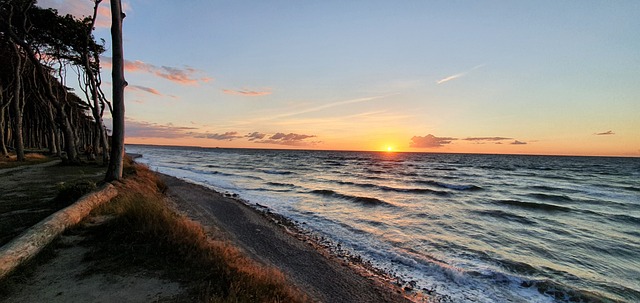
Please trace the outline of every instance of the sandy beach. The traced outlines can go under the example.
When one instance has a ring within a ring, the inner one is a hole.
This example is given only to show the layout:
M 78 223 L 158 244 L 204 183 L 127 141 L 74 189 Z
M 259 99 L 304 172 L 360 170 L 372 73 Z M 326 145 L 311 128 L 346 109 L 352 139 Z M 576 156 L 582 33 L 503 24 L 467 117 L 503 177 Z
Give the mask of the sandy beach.
M 202 186 L 186 182 L 171 176 L 161 175 L 168 186 L 168 194 L 174 202 L 177 209 L 192 219 L 199 222 L 207 229 L 221 231 L 233 242 L 258 261 L 276 267 L 282 271 L 297 285 L 306 292 L 315 300 L 323 302 L 410 302 L 396 289 L 362 276 L 343 262 L 320 252 L 310 244 L 302 241 L 287 232 L 283 226 L 276 224 L 253 209 L 236 200 Z
M 241 201 L 210 189 L 166 175 L 158 174 L 167 186 L 167 201 L 176 211 L 201 224 L 212 239 L 229 241 L 247 255 L 258 262 L 278 269 L 284 273 L 289 281 L 305 293 L 315 302 L 409 302 L 399 287 L 345 259 L 334 256 L 313 241 L 294 231 L 294 226 L 283 223 L 283 219 L 247 205 Z M 103 219 L 90 217 L 79 226 L 64 234 L 45 251 L 44 257 L 38 255 L 36 262 L 29 263 L 26 274 L 12 279 L 12 286 L 0 298 L 4 302 L 46 301 L 53 302 L 85 301 L 108 302 L 115 300 L 123 302 L 174 301 L 183 291 L 179 281 L 163 278 L 161 272 L 147 271 L 128 273 L 90 270 L 94 265 L 87 257 L 97 248 L 90 245 L 88 230 Z M 14 188 L 21 188 L 18 180 L 26 181 L 25 175 L 46 174 L 48 166 L 42 165 L 14 173 Z

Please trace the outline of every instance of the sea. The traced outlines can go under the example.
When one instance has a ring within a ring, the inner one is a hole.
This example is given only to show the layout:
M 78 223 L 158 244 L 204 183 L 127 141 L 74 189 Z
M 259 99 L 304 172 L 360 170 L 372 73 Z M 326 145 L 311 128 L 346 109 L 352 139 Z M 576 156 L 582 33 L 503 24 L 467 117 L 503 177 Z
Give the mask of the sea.
M 126 152 L 144 155 L 138 161 L 157 171 L 225 193 L 235 194 L 248 204 L 262 206 L 295 222 L 297 226 L 396 278 L 403 286 L 428 296 L 437 302 L 640 302 L 640 158 L 506 155 L 240 149 L 126 145 Z

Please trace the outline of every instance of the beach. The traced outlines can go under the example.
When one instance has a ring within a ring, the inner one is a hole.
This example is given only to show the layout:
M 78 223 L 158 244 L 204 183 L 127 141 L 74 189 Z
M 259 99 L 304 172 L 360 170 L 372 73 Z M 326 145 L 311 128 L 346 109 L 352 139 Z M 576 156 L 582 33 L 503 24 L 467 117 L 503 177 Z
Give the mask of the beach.
M 305 238 L 279 217 L 254 207 L 249 207 L 241 201 L 207 188 L 166 175 L 158 174 L 166 186 L 166 203 L 177 212 L 202 225 L 211 240 L 229 243 L 251 258 L 264 266 L 274 268 L 283 272 L 288 282 L 308 296 L 309 300 L 316 302 L 409 302 L 400 287 L 373 275 L 360 265 L 332 255 L 311 239 Z M 95 214 L 85 219 L 80 225 L 65 232 L 41 253 L 20 269 L 18 275 L 12 275 L 0 293 L 3 302 L 20 302 L 37 301 L 60 302 L 78 301 L 113 302 L 179 301 L 184 299 L 184 283 L 193 284 L 199 281 L 172 280 L 165 274 L 166 268 L 146 269 L 119 265 L 113 260 L 95 258 L 103 250 L 93 237 L 92 230 L 109 220 Z M 20 176 L 21 172 L 29 175 L 46 173 L 49 168 L 45 165 L 13 172 L 15 187 L 20 188 L 19 180 L 30 182 Z
M 221 192 L 259 211 L 273 214 L 289 228 L 312 239 L 334 255 L 346 260 L 354 260 L 382 276 L 393 277 L 391 283 L 437 300 L 496 302 L 636 301 L 640 294 L 636 282 L 639 238 L 636 227 L 640 214 L 637 202 L 637 174 L 640 164 L 637 159 L 626 158 L 458 154 L 226 149 L 130 145 L 128 151 L 144 154 L 137 161 L 149 165 L 152 170 Z
M 291 232 L 287 232 L 286 225 L 275 223 L 272 218 L 263 215 L 254 209 L 236 200 L 202 186 L 186 182 L 167 175 L 161 175 L 168 186 L 168 194 L 175 203 L 175 207 L 181 212 L 202 224 L 205 228 L 221 231 L 235 244 L 255 259 L 265 264 L 273 266 L 281 270 L 298 286 L 310 295 L 315 300 L 323 302 L 410 302 L 400 293 L 400 289 L 389 283 L 383 283 L 379 277 L 366 278 L 357 273 L 351 266 L 358 266 L 321 252 L 313 243 L 302 241 Z

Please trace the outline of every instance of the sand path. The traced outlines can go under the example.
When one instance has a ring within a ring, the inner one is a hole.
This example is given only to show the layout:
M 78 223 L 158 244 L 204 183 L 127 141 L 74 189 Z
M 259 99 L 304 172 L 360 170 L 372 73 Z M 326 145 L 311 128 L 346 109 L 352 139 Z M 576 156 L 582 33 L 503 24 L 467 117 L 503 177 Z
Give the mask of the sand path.
M 322 255 L 314 248 L 285 232 L 283 228 L 272 222 L 245 205 L 204 187 L 186 182 L 170 176 L 161 175 L 168 186 L 168 192 L 178 209 L 207 228 L 223 232 L 232 242 L 240 247 L 255 259 L 278 268 L 290 277 L 292 281 L 318 301 L 331 302 L 410 302 L 393 290 L 381 287 L 371 280 L 359 275 L 352 269 Z

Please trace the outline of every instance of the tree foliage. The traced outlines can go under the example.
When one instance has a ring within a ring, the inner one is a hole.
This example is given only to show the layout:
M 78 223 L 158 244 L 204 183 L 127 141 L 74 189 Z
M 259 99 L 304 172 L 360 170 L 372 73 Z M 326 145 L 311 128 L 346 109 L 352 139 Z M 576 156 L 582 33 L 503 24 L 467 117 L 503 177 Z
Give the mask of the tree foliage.
M 65 150 L 64 157 L 67 163 L 78 163 L 81 147 L 94 153 L 101 151 L 105 155 L 109 147 L 102 119 L 103 110 L 110 107 L 100 88 L 100 54 L 104 52 L 104 41 L 98 42 L 93 35 L 93 28 L 98 5 L 101 1 L 97 0 L 93 16 L 82 19 L 77 19 L 71 15 L 61 16 L 56 10 L 37 7 L 35 0 L 0 0 L 0 149 L 7 156 L 7 147 L 16 151 L 23 150 L 26 144 L 28 148 L 47 149 L 53 154 L 62 155 L 61 151 Z M 79 97 L 66 85 L 68 71 L 76 72 L 79 86 L 85 93 L 86 100 Z

